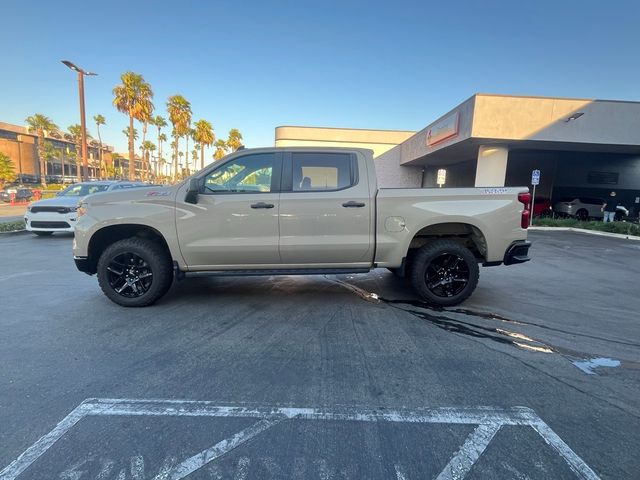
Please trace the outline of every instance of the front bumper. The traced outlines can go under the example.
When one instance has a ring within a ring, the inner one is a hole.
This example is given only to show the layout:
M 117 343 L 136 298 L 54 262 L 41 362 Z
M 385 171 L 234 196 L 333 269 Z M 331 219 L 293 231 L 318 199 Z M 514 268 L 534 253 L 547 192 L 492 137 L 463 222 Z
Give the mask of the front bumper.
M 511 244 L 505 253 L 504 259 L 503 261 L 504 265 L 510 265 L 515 264 L 524 263 L 530 260 L 530 258 L 528 255 L 529 248 L 531 247 L 531 241 L 521 240 L 520 241 L 516 241 Z
M 42 231 L 65 232 L 73 232 L 75 224 L 77 220 L 77 216 L 76 212 L 62 214 L 54 212 L 41 212 L 35 213 L 27 212 L 25 215 L 26 230 L 31 231 Z
M 94 267 L 87 257 L 74 256 L 74 261 L 78 270 L 85 273 L 92 276 L 95 272 Z

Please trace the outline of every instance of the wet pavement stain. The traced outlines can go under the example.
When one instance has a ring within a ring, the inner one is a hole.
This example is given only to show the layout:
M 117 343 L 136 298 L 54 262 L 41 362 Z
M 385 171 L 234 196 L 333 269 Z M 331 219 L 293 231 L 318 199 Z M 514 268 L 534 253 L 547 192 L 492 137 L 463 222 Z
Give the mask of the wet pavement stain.
M 449 317 L 445 314 L 459 314 L 478 319 L 489 320 L 516 325 L 534 327 L 575 336 L 580 336 L 613 343 L 617 343 L 632 346 L 640 346 L 640 344 L 615 340 L 564 330 L 533 322 L 514 320 L 501 315 L 487 312 L 480 312 L 463 308 L 450 308 L 435 306 L 423 301 L 415 299 L 388 299 L 339 279 L 325 276 L 325 278 L 348 289 L 366 301 L 386 304 L 427 321 L 437 327 L 446 331 L 476 338 L 490 340 L 501 344 L 510 345 L 519 349 L 533 352 L 546 353 L 555 353 L 564 357 L 586 374 L 597 374 L 592 369 L 599 367 L 615 367 L 620 366 L 633 367 L 639 365 L 634 362 L 625 361 L 623 365 L 620 361 L 611 359 L 590 358 L 589 354 L 549 344 L 520 333 L 497 327 L 485 326 Z

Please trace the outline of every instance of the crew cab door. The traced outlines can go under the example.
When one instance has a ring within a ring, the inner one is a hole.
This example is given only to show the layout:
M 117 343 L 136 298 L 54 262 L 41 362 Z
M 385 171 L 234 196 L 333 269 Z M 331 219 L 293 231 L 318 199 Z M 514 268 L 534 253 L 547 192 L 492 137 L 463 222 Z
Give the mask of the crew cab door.
M 306 151 L 292 151 L 284 153 L 282 188 L 280 199 L 280 255 L 283 266 L 297 266 L 301 268 L 328 267 L 368 266 L 372 262 L 373 254 L 371 215 L 374 211 L 370 196 L 365 160 L 352 153 Z
M 244 268 L 248 265 L 268 265 L 277 266 L 280 262 L 278 243 L 279 188 L 281 176 L 282 154 L 273 152 L 258 152 L 234 157 L 206 173 L 201 179 L 201 185 L 196 204 L 185 202 L 185 195 L 181 190 L 176 199 L 176 225 L 181 253 L 190 270 L 218 268 L 225 269 Z

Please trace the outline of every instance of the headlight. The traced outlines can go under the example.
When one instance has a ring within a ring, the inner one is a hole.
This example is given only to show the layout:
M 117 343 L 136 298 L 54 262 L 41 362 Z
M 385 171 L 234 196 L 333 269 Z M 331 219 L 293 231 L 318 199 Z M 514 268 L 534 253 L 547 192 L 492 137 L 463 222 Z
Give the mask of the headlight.
M 27 212 L 28 210 L 30 212 L 32 208 L 32 207 L 30 204 L 27 208 Z
M 69 207 L 69 212 L 75 212 L 77 211 L 79 207 L 77 206 L 75 207 Z
M 87 204 L 83 202 L 82 202 L 73 210 L 77 211 L 77 217 L 80 217 L 86 214 L 87 213 L 86 206 L 87 208 Z

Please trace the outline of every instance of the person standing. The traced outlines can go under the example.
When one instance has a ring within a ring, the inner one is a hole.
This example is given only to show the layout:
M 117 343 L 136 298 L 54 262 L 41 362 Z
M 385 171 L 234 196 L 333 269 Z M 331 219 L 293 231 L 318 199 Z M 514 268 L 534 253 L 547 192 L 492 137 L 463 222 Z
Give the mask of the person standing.
M 618 204 L 619 203 L 616 198 L 616 192 L 612 191 L 608 199 L 607 199 L 600 210 L 604 212 L 603 223 L 612 222 L 615 220 L 615 216 Z

